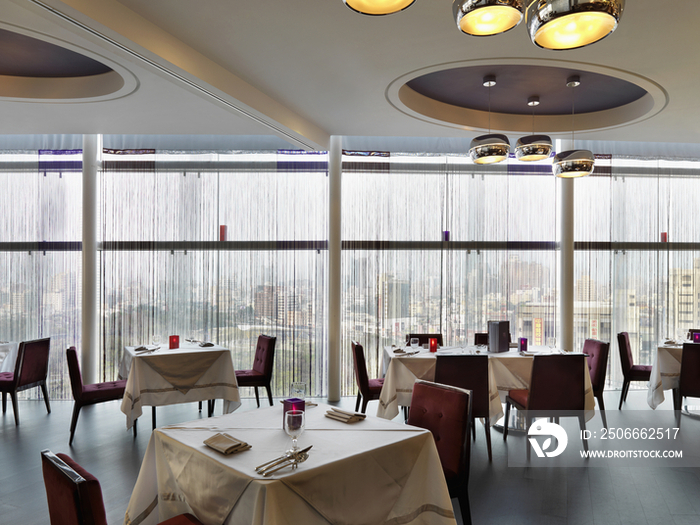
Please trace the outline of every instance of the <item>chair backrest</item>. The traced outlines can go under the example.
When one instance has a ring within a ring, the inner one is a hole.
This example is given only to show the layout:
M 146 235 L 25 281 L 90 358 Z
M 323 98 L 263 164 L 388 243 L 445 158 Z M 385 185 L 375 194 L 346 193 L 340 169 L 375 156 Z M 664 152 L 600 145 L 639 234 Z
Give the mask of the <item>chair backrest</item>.
M 50 346 L 50 338 L 44 338 L 44 339 L 22 342 L 18 354 L 19 373 L 16 368 L 16 377 L 18 377 L 17 383 L 17 387 L 28 387 L 36 384 L 46 379 L 48 371 L 48 365 Z
M 435 372 L 435 382 L 472 391 L 472 417 L 489 417 L 489 392 L 488 355 L 456 356 L 446 356 L 438 355 Z
M 419 345 L 429 344 L 429 340 L 436 337 L 438 346 L 444 346 L 443 341 L 442 334 L 438 333 L 431 334 L 425 333 L 427 334 L 408 334 L 406 337 L 406 343 L 409 344 L 411 338 L 419 338 Z
M 419 380 L 414 385 L 409 416 L 407 424 L 427 429 L 432 432 L 446 479 L 450 483 L 457 478 L 462 478 L 458 481 L 466 483 L 469 475 L 470 453 L 471 392 L 460 388 Z
M 626 378 L 634 364 L 630 343 L 629 336 L 628 332 L 622 332 L 617 335 L 620 358 L 624 375 Z
M 475 333 L 474 336 L 474 344 L 477 345 L 487 345 L 489 344 L 489 340 L 488 333 Z
M 681 361 L 680 380 L 679 388 L 681 396 L 700 397 L 700 343 L 684 343 Z
M 71 385 L 72 393 L 75 400 L 80 400 L 83 392 L 83 384 L 77 352 L 75 347 L 71 346 L 66 350 L 66 354 L 69 374 Z
M 42 470 L 47 497 L 51 525 L 107 525 L 105 510 L 101 488 L 98 480 L 86 471 L 71 458 L 64 454 L 54 455 L 50 450 L 43 450 L 41 454 L 42 460 Z
M 593 391 L 595 393 L 602 392 L 604 388 L 609 354 L 609 343 L 604 342 L 592 339 L 586 339 L 583 348 L 583 353 L 587 355 L 587 360 Z
M 528 403 L 528 410 L 567 411 L 583 411 L 585 407 L 584 380 L 585 368 L 585 357 L 581 354 L 573 355 L 549 355 L 535 356 L 533 362 Z
M 275 348 L 276 342 L 276 337 L 272 337 L 264 335 L 260 335 L 257 342 L 256 351 L 253 367 L 255 371 L 263 374 L 270 379 L 272 375 Z
M 361 344 L 353 340 L 351 344 L 352 348 L 355 376 L 358 388 L 364 397 L 368 397 L 369 387 L 369 380 L 366 365 L 365 357 L 363 348 Z

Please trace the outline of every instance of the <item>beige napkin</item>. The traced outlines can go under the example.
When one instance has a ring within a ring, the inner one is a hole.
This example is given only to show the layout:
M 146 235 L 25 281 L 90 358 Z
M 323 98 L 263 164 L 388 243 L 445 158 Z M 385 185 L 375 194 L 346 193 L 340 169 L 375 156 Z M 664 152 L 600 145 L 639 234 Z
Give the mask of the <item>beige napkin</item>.
M 218 433 L 203 441 L 204 444 L 219 452 L 227 455 L 244 451 L 250 449 L 252 446 L 233 437 L 226 433 Z
M 327 411 L 325 415 L 326 417 L 346 423 L 354 423 L 365 419 L 366 415 L 361 413 L 345 411 L 334 407 L 332 409 Z

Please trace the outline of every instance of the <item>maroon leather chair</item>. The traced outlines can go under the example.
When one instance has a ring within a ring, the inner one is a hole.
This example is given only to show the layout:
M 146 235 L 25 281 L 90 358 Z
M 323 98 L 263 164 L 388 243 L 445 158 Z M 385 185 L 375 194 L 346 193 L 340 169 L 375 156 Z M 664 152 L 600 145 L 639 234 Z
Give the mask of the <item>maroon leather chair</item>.
M 105 508 L 100 483 L 95 477 L 84 469 L 69 456 L 65 454 L 54 454 L 48 450 L 43 450 L 41 454 L 42 460 L 42 470 L 48 503 L 50 521 L 51 525 L 107 525 Z M 183 514 L 164 521 L 159 525 L 201 525 L 200 521 L 191 514 Z
M 487 345 L 489 344 L 489 340 L 488 333 L 475 333 L 474 336 L 474 345 Z
M 252 370 L 236 370 L 235 373 L 237 381 L 239 387 L 254 387 L 257 406 L 260 407 L 258 387 L 265 387 L 267 391 L 270 406 L 273 406 L 273 402 L 271 390 L 271 383 L 273 368 L 276 337 L 272 337 L 264 335 L 260 335 L 258 339 L 253 366 Z M 212 408 L 209 409 L 211 414 Z
M 534 417 L 552 417 L 558 421 L 559 417 L 577 417 L 582 431 L 585 430 L 585 375 L 584 362 L 585 356 L 581 354 L 573 355 L 552 355 L 534 356 L 529 390 L 524 389 L 510 390 L 506 398 L 506 409 L 503 434 L 504 442 L 507 438 L 509 417 L 511 405 L 525 412 L 526 428 L 529 429 Z M 526 439 L 527 455 L 529 460 L 531 447 Z M 581 433 L 584 449 L 588 451 L 587 442 Z
M 620 398 L 619 409 L 621 409 L 623 403 L 626 399 L 631 381 L 637 381 L 648 382 L 650 379 L 652 367 L 647 365 L 634 365 L 629 338 L 629 335 L 626 331 L 618 334 L 617 338 L 624 379 Z
M 83 382 L 77 352 L 75 347 L 71 346 L 66 351 L 67 362 L 71 384 L 71 388 L 74 400 L 74 404 L 70 428 L 69 446 L 73 440 L 81 407 L 85 406 L 115 400 L 122 400 L 124 393 L 126 380 L 122 380 L 89 384 L 85 385 Z M 135 424 L 134 423 L 134 437 L 137 433 Z
M 414 385 L 408 424 L 430 430 L 433 435 L 451 498 L 458 498 L 463 524 L 472 525 L 468 489 L 470 462 L 470 425 L 472 420 L 471 407 L 471 392 L 463 389 L 422 380 L 418 380 Z
M 592 387 L 593 393 L 597 400 L 602 420 L 605 428 L 608 428 L 606 419 L 604 402 L 603 397 L 609 354 L 609 343 L 591 339 L 586 339 L 584 343 L 583 353 L 587 355 L 587 360 Z
M 680 427 L 680 411 L 682 407 L 682 401 L 684 397 L 700 397 L 700 343 L 684 343 L 681 364 L 679 387 L 674 390 L 674 406 L 677 416 L 677 426 Z
M 360 343 L 354 341 L 351 343 L 352 349 L 355 375 L 358 391 L 355 411 L 357 412 L 360 408 L 360 401 L 362 401 L 361 413 L 365 413 L 369 401 L 379 399 L 382 387 L 385 379 L 369 379 L 368 375 L 363 347 Z
M 17 400 L 17 393 L 34 387 L 41 388 L 47 412 L 51 413 L 50 405 L 46 383 L 50 346 L 50 338 L 44 338 L 20 343 L 14 372 L 8 372 L 0 373 L 0 392 L 2 392 L 2 405 L 3 415 L 6 411 L 6 397 L 9 392 L 11 397 L 16 425 L 19 425 L 19 414 Z
M 472 391 L 471 408 L 472 419 L 471 426 L 474 440 L 476 436 L 475 426 L 476 418 L 484 418 L 484 424 L 489 461 L 492 461 L 492 455 L 489 410 L 489 389 L 488 356 L 484 355 L 462 356 L 445 356 L 437 355 L 435 374 L 435 382 L 441 384 L 452 386 Z
M 429 344 L 429 340 L 436 337 L 438 346 L 443 346 L 443 339 L 442 334 L 438 333 L 433 334 L 408 334 L 406 337 L 406 344 L 410 344 L 410 338 L 419 338 L 419 345 Z

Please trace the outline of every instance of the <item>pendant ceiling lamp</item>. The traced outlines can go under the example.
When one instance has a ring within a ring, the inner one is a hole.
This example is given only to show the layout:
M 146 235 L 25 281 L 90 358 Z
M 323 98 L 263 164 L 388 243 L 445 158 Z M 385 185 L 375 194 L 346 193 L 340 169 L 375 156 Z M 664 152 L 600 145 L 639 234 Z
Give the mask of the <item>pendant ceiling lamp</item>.
M 516 144 L 515 153 L 516 159 L 527 162 L 543 160 L 549 157 L 553 149 L 551 138 L 546 135 L 536 135 L 534 132 L 534 108 L 538 106 L 540 102 L 538 96 L 533 96 L 528 99 L 528 106 L 533 107 L 533 134 L 519 138 Z
M 477 164 L 491 164 L 501 162 L 507 158 L 510 150 L 510 144 L 508 138 L 502 134 L 491 134 L 490 119 L 490 88 L 496 84 L 495 76 L 489 75 L 483 78 L 483 85 L 489 89 L 489 134 L 478 136 L 471 141 L 469 154 L 472 161 Z
M 355 11 L 362 14 L 375 16 L 392 14 L 403 10 L 411 6 L 415 0 L 343 0 L 346 6 Z
M 488 36 L 506 32 L 519 24 L 523 17 L 523 0 L 454 0 L 452 8 L 455 20 L 460 30 L 467 34 L 475 36 Z
M 592 152 L 588 150 L 579 150 L 574 149 L 562 152 L 556 154 L 553 160 L 552 169 L 554 175 L 561 178 L 575 178 L 590 175 L 594 169 L 594 156 Z M 580 79 L 577 75 L 567 78 L 567 87 L 574 88 L 580 86 Z M 572 92 L 572 147 L 574 144 L 574 101 Z
M 598 41 L 610 34 L 616 29 L 623 12 L 625 0 L 533 0 L 529 5 L 527 11 L 527 26 L 530 37 L 533 43 L 540 47 L 555 50 L 563 50 L 580 48 Z

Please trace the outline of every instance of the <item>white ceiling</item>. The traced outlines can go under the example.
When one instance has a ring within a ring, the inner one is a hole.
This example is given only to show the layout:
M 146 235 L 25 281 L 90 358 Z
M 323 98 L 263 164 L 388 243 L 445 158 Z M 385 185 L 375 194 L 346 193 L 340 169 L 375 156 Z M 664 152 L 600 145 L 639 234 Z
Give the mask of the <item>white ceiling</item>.
M 700 144 L 700 105 L 696 103 L 698 72 L 696 52 L 700 45 L 696 22 L 700 17 L 700 1 L 662 2 L 655 0 L 628 0 L 619 29 L 605 40 L 583 49 L 561 52 L 541 50 L 530 43 L 524 24 L 503 35 L 478 39 L 460 34 L 452 17 L 450 1 L 417 0 L 410 9 L 388 17 L 361 16 L 345 7 L 342 0 L 199 0 L 0 0 L 0 27 L 50 41 L 81 52 L 113 66 L 132 82 L 119 99 L 74 102 L 36 101 L 0 98 L 0 134 L 100 133 L 104 134 L 273 135 L 284 138 L 291 146 L 326 149 L 330 135 L 369 137 L 417 137 L 463 141 L 477 134 L 474 129 L 459 129 L 421 120 L 396 109 L 387 99 L 389 86 L 399 77 L 440 64 L 479 61 L 570 64 L 586 68 L 603 66 L 656 83 L 669 102 L 647 120 L 620 127 L 577 134 L 577 138 L 593 141 L 672 142 Z

